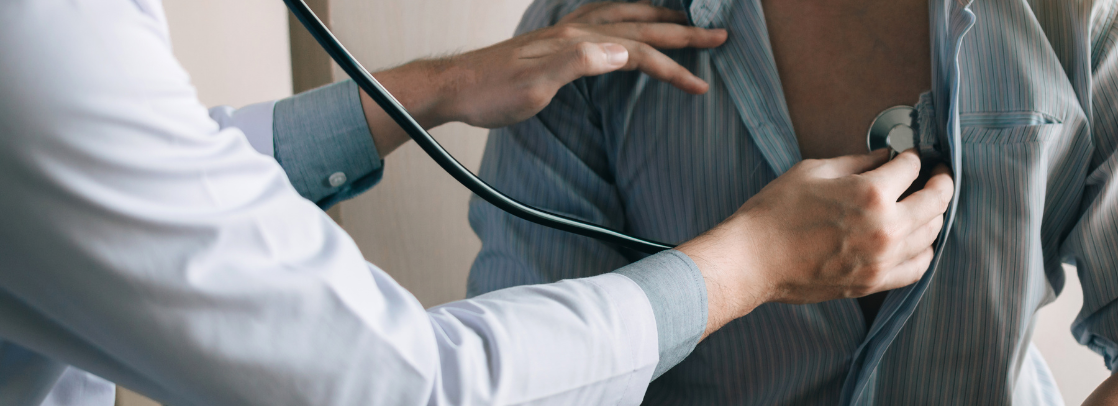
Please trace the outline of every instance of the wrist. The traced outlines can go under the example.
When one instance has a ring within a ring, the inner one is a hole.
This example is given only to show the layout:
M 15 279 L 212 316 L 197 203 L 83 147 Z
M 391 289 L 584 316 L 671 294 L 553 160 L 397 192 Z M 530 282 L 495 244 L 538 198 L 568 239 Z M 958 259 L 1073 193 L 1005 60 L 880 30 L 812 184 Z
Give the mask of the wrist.
M 448 106 L 456 98 L 450 91 L 455 87 L 449 74 L 450 68 L 449 60 L 420 60 L 374 74 L 374 76 L 416 120 L 423 128 L 432 128 L 453 121 Z
M 731 321 L 747 314 L 758 306 L 771 300 L 775 295 L 774 285 L 763 271 L 760 260 L 764 253 L 756 249 L 754 234 L 748 217 L 737 215 L 698 237 L 675 248 L 691 258 L 699 268 L 705 280 L 708 294 L 708 326 L 705 334 L 709 334 Z
M 436 60 L 424 60 L 414 62 L 374 74 L 375 78 L 424 129 L 433 128 L 454 120 L 451 105 L 456 97 L 450 90 L 455 86 L 450 82 L 446 61 Z M 375 144 L 382 158 L 410 139 L 407 133 L 367 94 L 362 90 L 360 95 L 363 109 Z

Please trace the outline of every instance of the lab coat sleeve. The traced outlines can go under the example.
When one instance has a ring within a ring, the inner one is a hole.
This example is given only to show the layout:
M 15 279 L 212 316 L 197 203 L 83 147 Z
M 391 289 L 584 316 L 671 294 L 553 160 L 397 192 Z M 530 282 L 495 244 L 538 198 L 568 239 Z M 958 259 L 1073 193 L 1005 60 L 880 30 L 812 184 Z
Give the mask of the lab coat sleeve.
M 210 109 L 210 117 L 223 129 L 235 127 L 241 130 L 252 147 L 259 152 L 267 156 L 274 156 L 274 137 L 273 133 L 274 119 L 274 113 L 276 101 L 268 101 L 250 105 L 237 109 L 230 106 L 220 106 Z
M 1078 221 L 1062 245 L 1062 252 L 1065 258 L 1076 265 L 1084 293 L 1083 306 L 1072 326 L 1072 332 L 1077 340 L 1103 356 L 1107 367 L 1113 371 L 1118 370 L 1118 179 L 1115 172 L 1118 168 L 1118 46 L 1118 29 L 1114 26 L 1115 9 L 1108 3 L 1107 7 L 1096 14 L 1106 26 L 1097 27 L 1096 43 L 1092 45 L 1097 59 L 1093 61 L 1091 127 L 1090 165 L 1085 171 L 1086 181 Z
M 0 166 L 0 336 L 27 349 L 80 368 L 174 405 L 293 405 L 638 404 L 658 359 L 654 309 L 636 282 L 616 274 L 506 290 L 427 310 L 384 272 L 366 263 L 352 240 L 315 205 L 299 196 L 276 161 L 253 150 L 237 127 L 219 128 L 196 98 L 186 74 L 172 56 L 164 28 L 130 1 L 14 0 L 0 4 Z
M 542 112 L 527 121 L 491 132 L 479 175 L 487 182 L 518 200 L 552 212 L 625 231 L 625 209 L 615 183 L 608 151 L 611 147 L 600 125 L 601 119 L 590 100 L 593 77 L 564 86 Z M 615 245 L 534 224 L 504 212 L 475 196 L 470 202 L 469 221 L 482 242 L 482 248 L 472 267 L 468 282 L 468 295 L 475 295 L 516 285 L 542 283 L 601 274 L 626 266 L 625 274 L 643 283 L 644 275 L 667 272 L 659 269 L 644 269 L 654 261 L 631 264 L 638 255 Z M 697 268 L 687 256 L 675 250 L 656 258 L 662 268 L 671 269 L 676 277 L 660 279 L 668 284 L 643 285 L 656 311 L 658 325 L 661 360 L 656 372 L 657 377 L 681 361 L 694 349 L 706 327 L 707 311 L 705 284 Z M 551 24 L 586 1 L 538 0 L 531 5 L 517 31 L 522 34 Z
M 259 103 L 236 109 L 224 105 L 210 110 L 210 115 L 222 129 L 236 127 L 242 131 L 254 149 L 265 155 L 274 157 L 285 170 L 291 183 L 299 193 L 324 209 L 344 200 L 357 196 L 375 185 L 383 176 L 383 162 L 370 134 L 360 100 L 358 86 L 351 80 L 345 80 L 274 102 Z

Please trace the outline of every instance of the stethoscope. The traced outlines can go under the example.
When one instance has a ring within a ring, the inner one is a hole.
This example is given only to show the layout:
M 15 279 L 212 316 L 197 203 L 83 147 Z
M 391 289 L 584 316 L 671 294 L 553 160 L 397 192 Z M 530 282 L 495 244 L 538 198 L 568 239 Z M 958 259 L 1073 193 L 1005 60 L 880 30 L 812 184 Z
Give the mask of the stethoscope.
M 480 179 L 461 164 L 440 145 L 371 74 L 350 54 L 332 33 L 310 9 L 303 0 L 284 0 L 287 6 L 330 56 L 431 158 L 460 183 L 478 196 L 502 210 L 525 220 L 551 228 L 593 238 L 650 254 L 673 248 L 672 245 L 633 236 L 595 224 L 553 213 L 522 203 L 500 192 Z M 894 152 L 906 149 L 901 147 L 905 141 L 912 144 L 911 121 L 912 106 L 897 106 L 882 112 L 871 126 L 867 139 L 867 147 L 872 150 L 891 145 Z

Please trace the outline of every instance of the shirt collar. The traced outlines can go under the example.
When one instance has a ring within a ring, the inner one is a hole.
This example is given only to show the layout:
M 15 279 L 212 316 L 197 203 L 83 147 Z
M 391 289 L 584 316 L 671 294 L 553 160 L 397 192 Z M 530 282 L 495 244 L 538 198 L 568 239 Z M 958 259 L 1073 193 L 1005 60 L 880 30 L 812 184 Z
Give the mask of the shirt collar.
M 722 10 L 724 6 L 738 0 L 679 0 L 682 4 L 682 8 L 686 11 L 692 25 L 699 27 L 708 27 L 712 26 L 714 22 L 722 16 Z

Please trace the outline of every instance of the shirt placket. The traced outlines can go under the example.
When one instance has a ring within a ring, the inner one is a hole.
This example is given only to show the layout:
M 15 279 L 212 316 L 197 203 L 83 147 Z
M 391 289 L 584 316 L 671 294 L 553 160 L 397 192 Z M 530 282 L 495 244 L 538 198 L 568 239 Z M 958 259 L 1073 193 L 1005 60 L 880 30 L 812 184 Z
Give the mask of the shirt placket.
M 970 2 L 963 3 L 956 0 L 929 0 L 933 66 L 933 88 L 928 99 L 923 97 L 917 109 L 917 131 L 915 138 L 917 148 L 925 160 L 944 161 L 953 169 L 957 192 L 963 180 L 960 150 L 959 100 L 960 84 L 959 52 L 964 38 L 974 24 L 975 18 L 969 7 Z M 945 215 L 945 224 L 935 245 L 935 255 L 927 272 L 917 283 L 890 293 L 882 307 L 880 315 L 863 343 L 855 353 L 849 373 L 844 385 L 840 405 L 873 405 L 872 391 L 875 371 L 889 346 L 913 313 L 935 274 L 943 254 L 942 248 L 952 229 L 958 204 L 958 193 L 956 192 Z

